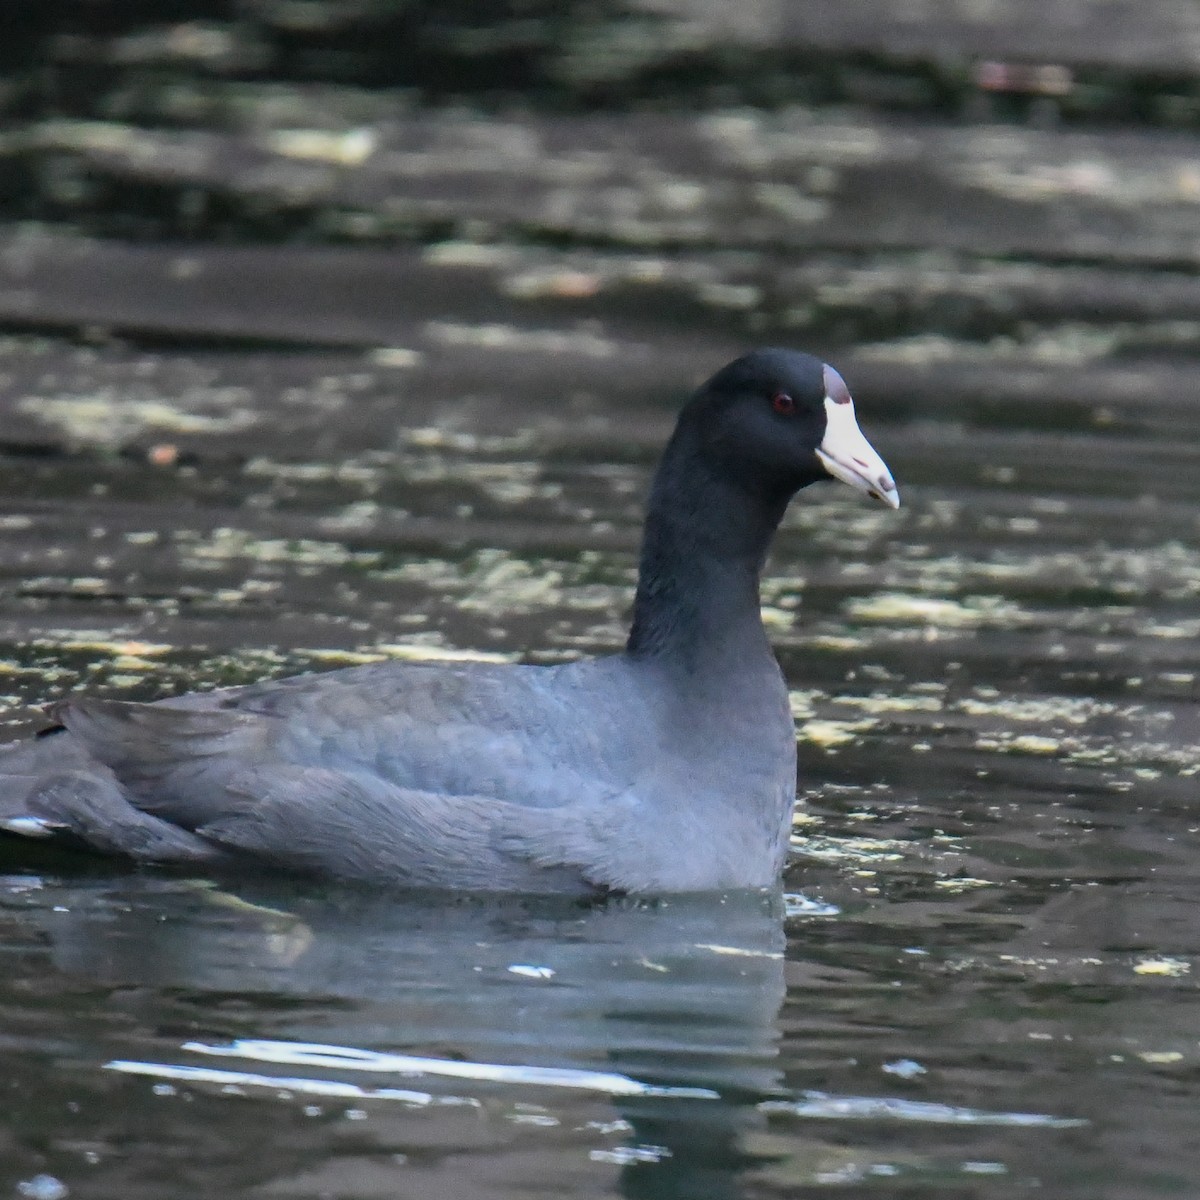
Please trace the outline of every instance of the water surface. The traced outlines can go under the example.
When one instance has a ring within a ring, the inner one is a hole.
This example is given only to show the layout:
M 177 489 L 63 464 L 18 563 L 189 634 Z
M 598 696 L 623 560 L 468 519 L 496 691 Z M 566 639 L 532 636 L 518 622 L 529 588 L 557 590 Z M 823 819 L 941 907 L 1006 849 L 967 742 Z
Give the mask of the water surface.
M 801 496 L 781 532 L 764 585 L 765 615 L 794 694 L 802 794 L 784 899 L 742 895 L 592 906 L 340 893 L 279 881 L 206 881 L 83 864 L 5 844 L 0 895 L 0 1076 L 9 1092 L 0 1126 L 0 1190 L 84 1196 L 639 1196 L 881 1195 L 1151 1197 L 1200 1189 L 1193 1145 L 1200 1046 L 1196 920 L 1198 488 L 1181 367 L 1134 361 L 1047 364 L 1018 348 L 945 362 L 900 340 L 836 356 L 858 396 L 861 420 L 900 480 L 905 507 L 893 514 L 830 484 Z M 669 332 L 621 357 L 569 337 L 554 368 L 493 333 L 450 349 L 429 329 L 411 352 L 79 343 L 21 335 L 0 345 L 9 438 L 0 488 L 0 671 L 12 734 L 37 727 L 37 702 L 77 686 L 131 699 L 386 656 L 553 660 L 621 645 L 647 477 L 682 391 L 725 351 Z

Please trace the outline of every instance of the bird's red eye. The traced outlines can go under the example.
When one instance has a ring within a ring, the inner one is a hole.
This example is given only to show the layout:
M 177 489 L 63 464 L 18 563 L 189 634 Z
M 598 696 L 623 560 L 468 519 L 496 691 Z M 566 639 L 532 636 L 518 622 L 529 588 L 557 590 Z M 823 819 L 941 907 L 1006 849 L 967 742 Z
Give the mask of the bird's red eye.
M 795 412 L 796 406 L 794 399 L 791 395 L 785 392 L 777 392 L 772 396 L 771 403 L 774 411 L 783 415 L 790 415 Z

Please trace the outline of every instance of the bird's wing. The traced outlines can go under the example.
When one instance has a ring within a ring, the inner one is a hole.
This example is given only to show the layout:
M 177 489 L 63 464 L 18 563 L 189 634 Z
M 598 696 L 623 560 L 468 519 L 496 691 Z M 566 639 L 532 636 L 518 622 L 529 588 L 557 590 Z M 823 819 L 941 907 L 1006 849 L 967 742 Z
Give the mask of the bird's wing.
M 626 739 L 613 738 L 613 718 L 595 717 L 595 711 L 629 713 L 626 690 L 620 706 L 594 703 L 607 685 L 584 674 L 534 668 L 446 670 L 387 663 L 388 669 L 354 669 L 145 704 L 81 697 L 69 698 L 52 708 L 62 730 L 0 753 L 0 824 L 11 832 L 67 834 L 101 849 L 159 861 L 246 854 L 283 866 L 348 878 L 487 888 L 622 886 L 611 867 L 621 856 L 613 849 L 625 836 L 621 815 L 636 767 Z
M 379 664 L 388 669 L 354 669 L 149 704 L 71 697 L 56 706 L 53 713 L 88 756 L 109 769 L 139 808 L 192 830 L 245 806 L 245 789 L 233 789 L 232 781 L 250 771 L 298 767 L 377 778 L 382 784 L 434 795 L 479 795 L 520 805 L 558 807 L 566 798 L 604 795 L 628 785 L 629 753 L 614 754 L 609 730 L 589 717 L 590 690 L 545 668 L 422 669 L 400 664 Z
M 534 890 L 579 891 L 620 886 L 605 876 L 602 863 L 593 863 L 594 847 L 539 844 L 537 854 L 525 833 L 527 817 L 537 815 L 551 828 L 577 824 L 576 808 L 532 809 L 480 795 L 452 795 L 401 788 L 375 777 L 317 768 L 250 769 L 232 781 L 230 791 L 241 794 L 242 802 L 230 804 L 226 813 L 196 830 L 199 837 L 222 848 L 277 866 L 345 880 L 490 891 Z

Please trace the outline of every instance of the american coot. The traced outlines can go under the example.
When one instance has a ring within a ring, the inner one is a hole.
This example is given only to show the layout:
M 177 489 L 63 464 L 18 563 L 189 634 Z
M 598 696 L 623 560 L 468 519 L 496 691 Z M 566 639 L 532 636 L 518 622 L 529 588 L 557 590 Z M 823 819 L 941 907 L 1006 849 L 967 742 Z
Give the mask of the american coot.
M 758 581 L 770 540 L 794 492 L 831 475 L 896 508 L 898 493 L 884 462 L 860 433 L 847 387 L 835 369 L 804 353 L 763 348 L 724 367 L 686 403 L 658 468 L 650 496 L 631 631 L 623 654 L 551 666 L 382 663 L 141 704 L 73 696 L 51 708 L 62 729 L 0 751 L 0 829 L 26 837 L 55 838 L 144 862 L 222 866 L 258 864 L 377 884 L 507 891 L 689 891 L 771 885 L 783 867 L 795 794 L 795 741 L 785 685 L 760 620 Z

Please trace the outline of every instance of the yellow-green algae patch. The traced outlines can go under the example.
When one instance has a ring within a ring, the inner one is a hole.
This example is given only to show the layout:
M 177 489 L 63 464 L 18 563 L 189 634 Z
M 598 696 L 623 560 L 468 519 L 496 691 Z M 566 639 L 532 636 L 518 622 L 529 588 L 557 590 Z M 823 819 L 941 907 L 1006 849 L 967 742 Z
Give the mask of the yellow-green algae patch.
M 852 599 L 846 603 L 846 612 L 855 619 L 884 622 L 919 623 L 952 628 L 974 627 L 988 625 L 1010 628 L 1028 623 L 1033 617 L 1013 602 L 994 596 L 977 596 L 959 600 L 894 592 L 882 592 L 871 596 Z
M 184 529 L 175 535 L 183 564 L 192 568 L 214 568 L 231 561 L 248 559 L 259 562 L 287 563 L 315 566 L 374 565 L 381 561 L 382 556 L 379 552 L 353 550 L 339 542 L 302 538 L 297 539 L 265 538 L 243 530 L 221 526 L 205 536 Z
M 853 742 L 858 734 L 877 726 L 879 722 L 872 718 L 855 721 L 841 721 L 829 719 L 816 719 L 804 721 L 799 727 L 798 734 L 804 740 L 825 749 L 831 749 Z
M 35 649 L 51 649 L 63 651 L 104 654 L 116 657 L 133 656 L 140 658 L 163 656 L 176 648 L 168 643 L 152 643 L 135 640 L 109 639 L 99 635 L 94 637 L 66 636 L 59 638 L 49 635 L 44 635 L 29 643 Z
M 1191 963 L 1181 958 L 1166 956 L 1156 957 L 1139 959 L 1133 966 L 1133 973 L 1144 976 L 1156 976 L 1178 978 L 1189 974 L 1191 970 Z
M 941 712 L 944 706 L 943 701 L 935 696 L 907 693 L 894 694 L 874 693 L 867 696 L 846 695 L 838 698 L 838 703 L 854 708 L 873 715 L 888 714 L 900 714 L 918 712 Z
M 950 893 L 963 893 L 983 888 L 996 886 L 994 881 L 964 876 L 952 877 L 954 878 L 938 879 L 934 881 L 934 886 L 942 891 Z
M 16 408 L 60 429 L 73 442 L 101 445 L 116 445 L 147 432 L 162 434 L 206 434 L 243 432 L 257 425 L 261 417 L 252 407 L 252 396 L 247 389 L 231 388 L 208 392 L 205 405 L 216 410 L 210 412 L 187 410 L 164 399 L 133 399 L 106 388 L 87 396 L 26 396 L 17 401 Z
M 912 849 L 911 844 L 895 839 L 879 839 L 844 837 L 838 838 L 826 835 L 793 833 L 790 840 L 792 852 L 811 858 L 834 863 L 877 863 L 902 861 Z

